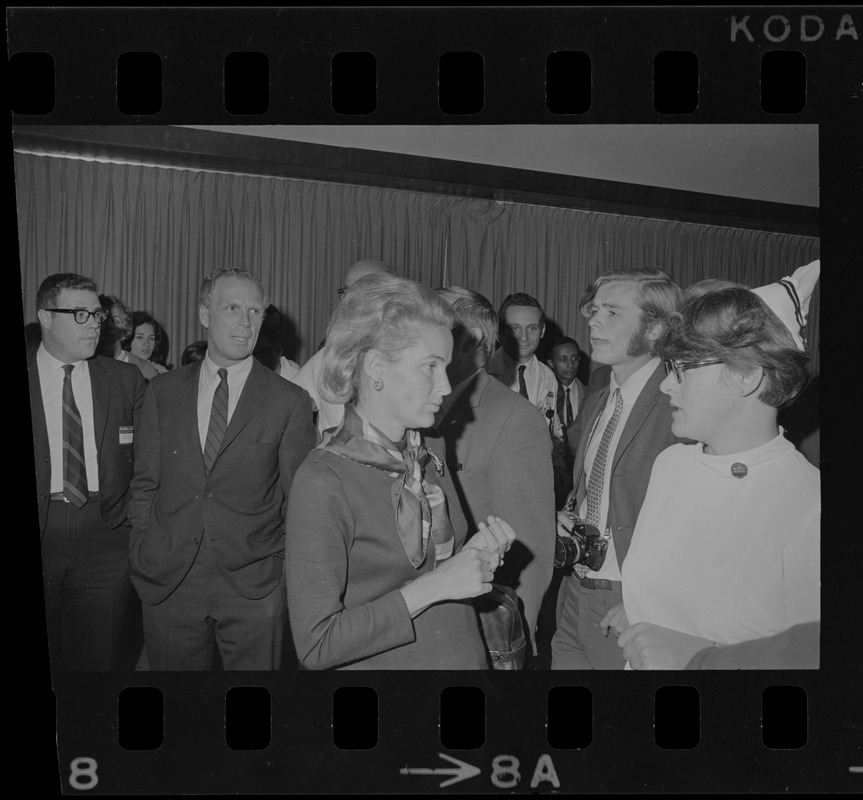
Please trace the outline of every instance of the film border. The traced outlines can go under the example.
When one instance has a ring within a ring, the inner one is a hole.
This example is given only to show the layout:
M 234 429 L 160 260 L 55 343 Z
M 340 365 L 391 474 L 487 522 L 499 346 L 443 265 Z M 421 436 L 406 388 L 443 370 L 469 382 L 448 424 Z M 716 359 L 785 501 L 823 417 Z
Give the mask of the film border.
M 854 129 L 860 130 L 861 68 L 859 39 L 839 34 L 844 14 L 863 27 L 863 13 L 848 7 L 731 8 L 361 9 L 8 9 L 8 52 L 50 52 L 56 64 L 56 108 L 46 117 L 13 117 L 13 125 L 148 124 L 459 124 L 438 109 L 433 66 L 442 51 L 477 51 L 485 58 L 485 108 L 469 123 L 818 123 L 823 200 L 820 209 L 822 260 L 842 266 L 842 280 L 859 287 L 852 265 L 863 263 L 858 240 L 860 153 L 852 145 Z M 849 454 L 837 451 L 838 423 L 824 419 L 828 431 L 823 479 L 827 499 L 822 526 L 843 548 L 824 547 L 822 669 L 804 673 L 704 673 L 685 676 L 638 675 L 625 685 L 618 675 L 577 676 L 594 694 L 594 743 L 585 751 L 552 751 L 544 741 L 544 695 L 564 681 L 557 675 L 302 675 L 295 686 L 283 686 L 276 675 L 208 676 L 198 685 L 178 675 L 89 676 L 58 687 L 57 728 L 64 791 L 67 757 L 91 746 L 109 750 L 101 784 L 90 792 L 187 791 L 434 791 L 438 784 L 397 774 L 399 766 L 440 766 L 436 716 L 439 690 L 452 683 L 482 686 L 488 700 L 487 741 L 480 751 L 450 755 L 484 767 L 481 779 L 459 783 L 453 791 L 492 791 L 487 779 L 491 758 L 507 752 L 521 758 L 527 776 L 541 753 L 551 753 L 563 791 L 679 791 L 705 788 L 720 791 L 852 791 L 848 767 L 863 764 L 858 687 L 855 693 L 853 647 L 861 641 L 860 616 L 853 613 L 853 588 L 861 555 L 850 497 L 861 470 Z M 265 753 L 227 753 L 219 727 L 178 732 L 162 749 L 150 754 L 122 752 L 109 740 L 115 735 L 112 698 L 127 685 L 154 685 L 190 709 L 181 726 L 200 716 L 219 721 L 225 690 L 235 684 L 268 686 L 273 694 L 273 742 Z M 650 699 L 658 687 L 681 682 L 701 691 L 704 726 L 700 746 L 688 753 L 659 751 L 651 738 Z M 341 752 L 332 746 L 326 698 L 341 685 L 375 685 L 380 701 L 380 746 L 371 752 Z M 756 706 L 764 686 L 803 685 L 809 696 L 809 744 L 802 751 L 770 752 L 760 744 Z M 266 52 L 271 62 L 271 109 L 262 117 L 230 117 L 221 104 L 221 58 L 239 49 Z M 563 49 L 589 51 L 593 64 L 593 105 L 585 115 L 556 117 L 545 110 L 541 64 L 548 53 Z M 680 49 L 696 52 L 701 66 L 700 106 L 691 115 L 659 115 L 652 107 L 647 77 L 654 52 Z M 776 48 L 801 50 L 806 56 L 809 91 L 804 112 L 780 119 L 761 110 L 757 79 L 761 54 Z M 330 108 L 328 62 L 334 52 L 366 51 L 378 54 L 378 109 L 364 118 L 338 116 Z M 128 118 L 116 110 L 112 83 L 118 54 L 131 51 L 159 52 L 163 58 L 163 111 L 150 117 Z M 837 354 L 848 335 L 845 312 L 823 321 L 822 333 L 838 352 L 826 352 L 825 387 L 837 400 L 835 418 L 842 419 L 842 388 L 857 389 L 860 378 L 838 380 Z M 46 669 L 24 668 L 26 685 L 41 710 L 49 683 Z M 406 692 L 421 698 L 409 725 L 391 721 Z M 824 34 L 814 41 L 805 41 L 804 15 L 823 20 Z M 830 303 L 847 312 L 845 293 L 827 280 Z M 34 652 L 45 653 L 38 613 Z M 39 566 L 31 550 L 22 555 L 34 577 Z M 52 726 L 51 697 L 38 722 Z M 206 754 L 177 764 L 187 753 Z M 524 775 L 516 790 L 529 790 Z

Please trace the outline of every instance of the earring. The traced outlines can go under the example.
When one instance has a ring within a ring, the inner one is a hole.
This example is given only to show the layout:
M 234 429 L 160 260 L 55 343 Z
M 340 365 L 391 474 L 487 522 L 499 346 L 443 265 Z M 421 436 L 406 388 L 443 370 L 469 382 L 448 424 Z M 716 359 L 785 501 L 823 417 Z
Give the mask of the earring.
M 373 383 L 373 388 L 377 391 L 381 391 L 383 388 L 383 381 L 380 379 L 376 379 Z

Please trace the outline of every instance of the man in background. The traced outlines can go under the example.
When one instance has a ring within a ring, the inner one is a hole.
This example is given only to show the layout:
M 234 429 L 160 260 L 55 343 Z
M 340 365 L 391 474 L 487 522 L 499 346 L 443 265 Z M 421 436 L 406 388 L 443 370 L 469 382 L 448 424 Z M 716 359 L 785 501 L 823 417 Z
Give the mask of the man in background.
M 254 275 L 240 269 L 217 270 L 201 282 L 198 317 L 209 335 L 204 359 L 163 375 L 148 387 L 141 418 L 129 515 L 133 525 L 130 549 L 132 579 L 143 604 L 145 642 L 150 668 L 156 670 L 212 670 L 216 646 L 225 670 L 274 670 L 280 667 L 287 617 L 284 565 L 285 511 L 294 474 L 316 441 L 310 400 L 306 392 L 252 358 L 266 307 L 263 289 Z
M 122 642 L 131 592 L 128 559 L 129 525 L 127 515 L 129 488 L 133 473 L 133 447 L 146 384 L 137 367 L 94 354 L 107 313 L 102 309 L 94 280 L 74 273 L 47 276 L 38 290 L 36 304 L 42 343 L 27 355 L 48 637 L 52 669 L 108 671 L 122 668 Z
M 450 471 L 471 531 L 491 514 L 506 520 L 516 532 L 516 541 L 495 574 L 495 582 L 507 585 L 516 590 L 522 602 L 527 632 L 535 654 L 536 650 L 535 633 L 540 606 L 552 575 L 555 534 L 550 441 L 543 420 L 530 403 L 491 378 L 484 368 L 495 346 L 498 323 L 493 307 L 483 295 L 462 288 L 453 287 L 437 292 L 454 310 L 456 318 L 452 361 L 446 370 L 453 390 L 443 401 L 436 417 L 436 430 L 445 438 Z
M 561 509 L 572 487 L 572 475 L 574 463 L 574 449 L 569 442 L 569 432 L 577 422 L 586 392 L 585 387 L 577 377 L 581 356 L 580 349 L 576 341 L 569 337 L 562 337 L 555 341 L 550 351 L 550 357 L 546 362 L 553 371 L 557 379 L 556 412 L 560 420 L 564 439 L 564 456 L 566 467 L 566 480 L 556 483 L 555 488 L 557 509 Z
M 598 624 L 609 609 L 622 602 L 621 571 L 657 454 L 678 440 L 672 435 L 670 400 L 658 389 L 665 376 L 664 366 L 653 350 L 669 316 L 679 305 L 679 288 L 665 272 L 655 269 L 611 271 L 600 276 L 588 289 L 578 305 L 589 321 L 592 360 L 605 366 L 596 371 L 599 390 L 588 395 L 582 413 L 581 435 L 575 449 L 573 512 L 606 536 L 608 545 L 602 566 L 595 571 L 578 564 L 562 584 L 558 605 L 557 628 L 552 641 L 552 669 L 623 669 L 625 662 L 615 639 L 604 636 Z
M 525 398 L 537 409 L 544 419 L 553 444 L 552 460 L 555 495 L 565 498 L 571 481 L 570 473 L 566 467 L 563 429 L 556 408 L 557 380 L 552 370 L 537 358 L 536 353 L 546 329 L 544 309 L 536 299 L 525 293 L 513 293 L 505 298 L 498 312 L 501 346 L 490 359 L 487 369 L 488 373 Z

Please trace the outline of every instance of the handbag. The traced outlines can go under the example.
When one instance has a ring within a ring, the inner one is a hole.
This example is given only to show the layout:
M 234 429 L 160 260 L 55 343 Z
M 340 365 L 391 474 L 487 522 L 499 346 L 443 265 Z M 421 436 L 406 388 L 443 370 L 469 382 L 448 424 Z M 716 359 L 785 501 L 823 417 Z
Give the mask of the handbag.
M 492 584 L 492 590 L 473 599 L 478 613 L 482 635 L 493 669 L 498 670 L 520 670 L 524 668 L 527 652 L 527 638 L 516 592 L 510 587 L 500 584 Z

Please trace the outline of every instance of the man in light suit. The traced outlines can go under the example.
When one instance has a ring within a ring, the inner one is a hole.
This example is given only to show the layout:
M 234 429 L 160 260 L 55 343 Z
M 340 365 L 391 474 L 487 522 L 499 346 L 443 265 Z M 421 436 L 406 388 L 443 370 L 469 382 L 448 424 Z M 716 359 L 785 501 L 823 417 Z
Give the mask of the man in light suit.
M 133 471 L 133 442 L 146 384 L 137 367 L 94 354 L 106 313 L 101 309 L 95 281 L 74 273 L 54 274 L 43 280 L 37 294 L 37 314 L 41 331 L 41 344 L 28 353 L 29 387 L 36 472 L 36 482 L 49 646 L 53 670 L 112 670 L 121 669 L 122 641 L 131 591 L 127 555 L 130 528 L 127 519 L 128 493 Z
M 589 321 L 592 359 L 602 365 L 595 379 L 600 388 L 588 394 L 582 413 L 579 441 L 571 443 L 575 450 L 573 510 L 577 516 L 593 525 L 607 537 L 608 548 L 601 568 L 595 571 L 577 566 L 562 585 L 558 602 L 557 629 L 552 641 L 552 669 L 623 669 L 625 661 L 614 637 L 607 638 L 597 624 L 610 609 L 622 601 L 620 568 L 626 556 L 656 455 L 678 440 L 672 435 L 670 401 L 658 388 L 665 376 L 663 363 L 654 355 L 654 347 L 668 317 L 679 304 L 679 288 L 662 270 L 620 270 L 603 274 L 591 285 L 579 304 Z
M 476 292 L 456 287 L 439 290 L 440 296 L 455 310 L 456 322 L 452 360 L 447 370 L 453 392 L 445 398 L 436 417 L 436 430 L 445 438 L 450 471 L 471 530 L 492 514 L 506 520 L 516 532 L 516 541 L 495 574 L 495 581 L 515 588 L 522 602 L 527 631 L 535 649 L 534 637 L 541 601 L 551 579 L 554 553 L 555 523 L 551 441 L 545 422 L 530 402 L 489 376 L 484 368 L 494 348 L 498 328 L 497 315 L 488 300 Z
M 132 580 L 142 600 L 146 651 L 152 670 L 211 670 L 216 645 L 226 670 L 278 670 L 287 618 L 284 578 L 284 513 L 294 473 L 316 442 L 310 399 L 305 391 L 265 367 L 252 357 L 266 305 L 261 284 L 248 272 L 230 269 L 216 271 L 202 281 L 198 316 L 209 334 L 205 359 L 159 377 L 148 386 L 136 446 L 136 464 L 129 513 L 133 526 L 130 548 Z

